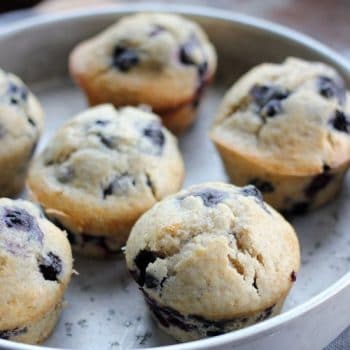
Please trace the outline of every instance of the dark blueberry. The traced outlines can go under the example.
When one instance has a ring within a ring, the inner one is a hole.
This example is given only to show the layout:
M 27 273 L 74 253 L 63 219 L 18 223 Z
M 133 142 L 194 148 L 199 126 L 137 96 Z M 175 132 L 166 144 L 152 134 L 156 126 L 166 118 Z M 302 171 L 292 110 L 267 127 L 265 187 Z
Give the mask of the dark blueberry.
M 14 207 L 5 207 L 4 210 L 4 221 L 7 227 L 29 232 L 33 227 L 33 222 L 34 218 L 28 212 L 23 209 Z
M 326 98 L 337 98 L 340 105 L 344 105 L 346 98 L 346 91 L 344 83 L 341 79 L 338 79 L 338 84 L 334 79 L 324 76 L 320 76 L 317 81 L 318 90 L 321 95 Z
M 131 178 L 131 176 L 126 173 L 125 173 L 115 177 L 107 186 L 102 189 L 103 199 L 107 199 L 105 198 L 111 195 L 121 195 L 127 192 L 129 187 L 131 186 L 135 186 L 136 184 L 135 179 Z
M 8 84 L 8 93 L 11 95 L 15 94 L 19 91 L 19 87 L 16 85 L 11 81 Z
M 109 124 L 111 122 L 108 120 L 103 120 L 99 119 L 95 121 L 95 124 L 101 126 L 105 126 Z
M 114 185 L 112 181 L 111 183 L 107 185 L 108 186 L 104 188 L 103 191 L 103 196 L 104 200 L 107 196 L 109 196 L 113 194 L 113 185 Z
M 264 117 L 273 117 L 282 112 L 282 106 L 280 101 L 276 99 L 275 99 L 268 102 L 262 107 L 260 111 L 260 115 Z
M 251 87 L 250 94 L 254 102 L 258 105 L 260 113 L 262 117 L 273 117 L 277 114 L 282 113 L 282 108 L 281 101 L 285 99 L 289 96 L 290 92 L 282 87 L 276 86 L 258 85 L 258 84 Z
M 19 335 L 27 332 L 27 328 L 25 327 L 21 328 L 16 328 L 9 330 L 0 330 L 0 339 L 3 339 L 7 340 L 11 338 L 15 337 Z
M 214 336 L 218 336 L 223 334 L 225 333 L 224 330 L 209 330 L 207 331 L 206 332 L 206 336 L 210 337 Z
M 293 270 L 290 275 L 290 279 L 293 283 L 294 282 L 297 280 L 297 275 L 295 271 Z
M 10 99 L 10 103 L 15 105 L 19 103 L 19 102 L 16 98 L 12 97 Z
M 205 189 L 193 192 L 192 191 L 189 195 L 197 197 L 199 197 L 202 199 L 203 203 L 206 207 L 213 207 L 224 200 L 227 196 L 226 193 L 215 189 L 207 188 Z
M 267 319 L 272 315 L 274 307 L 275 307 L 275 304 L 265 309 L 258 317 L 256 321 L 259 322 L 263 321 Z
M 26 100 L 28 96 L 28 91 L 26 87 L 22 87 L 21 94 L 21 96 L 22 100 Z
M 305 194 L 310 197 L 312 197 L 316 195 L 319 191 L 323 189 L 330 183 L 334 176 L 334 175 L 330 173 L 330 169 L 328 165 L 324 165 L 323 173 L 318 175 L 314 177 L 307 187 L 305 189 Z
M 31 150 L 30 150 L 28 158 L 31 159 L 33 156 L 36 150 L 36 148 L 38 143 L 36 140 L 32 145 Z
M 150 289 L 155 288 L 159 285 L 159 281 L 156 277 L 151 274 L 146 272 L 145 274 L 144 285 L 145 287 Z
M 112 58 L 112 64 L 121 71 L 123 72 L 127 72 L 128 71 L 139 63 L 139 57 L 135 49 L 131 48 L 127 48 L 119 45 L 115 47 Z
M 305 201 L 303 202 L 298 202 L 294 204 L 293 205 L 285 214 L 298 215 L 306 214 L 308 212 L 310 205 L 310 203 Z
M 205 328 L 213 327 L 217 328 L 221 328 L 225 326 L 226 321 L 216 321 L 208 320 L 201 316 L 192 314 L 187 317 L 192 320 L 199 323 Z
M 263 193 L 269 193 L 274 192 L 274 188 L 272 184 L 270 182 L 258 179 L 259 178 L 254 178 L 248 183 L 252 185 L 253 185 L 259 190 Z
M 252 285 L 253 287 L 257 292 L 259 288 L 258 289 L 257 281 L 257 277 L 255 275 Z
M 193 59 L 192 54 L 193 56 L 193 50 L 194 50 L 196 45 L 194 41 L 192 39 L 181 46 L 180 49 L 179 56 L 180 62 L 186 65 L 196 65 L 196 63 Z
M 263 197 L 260 191 L 254 185 L 250 184 L 250 185 L 245 186 L 241 189 L 240 193 L 245 196 L 248 196 L 255 197 L 256 202 L 269 214 L 271 214 L 271 213 L 266 205 L 263 200 Z
M 342 132 L 349 133 L 350 131 L 350 117 L 342 111 L 338 110 L 336 110 L 333 116 L 330 121 L 331 125 L 337 130 Z
M 28 96 L 28 91 L 26 87 L 24 86 L 19 86 L 14 83 L 15 82 L 10 81 L 8 85 L 8 87 L 7 91 L 9 95 L 10 99 L 10 103 L 16 105 L 25 102 Z
M 30 125 L 34 127 L 36 127 L 36 123 L 35 122 L 32 118 L 28 116 L 27 119 Z
M 147 185 L 150 189 L 154 197 L 156 198 L 156 191 L 153 183 L 149 174 L 146 174 L 146 183 Z
M 159 304 L 153 299 L 149 297 L 147 293 L 142 290 L 143 294 L 144 294 L 145 300 L 148 305 L 150 309 L 153 313 L 161 325 L 167 328 L 170 326 L 169 322 L 167 318 L 167 314 L 163 310 L 167 308 Z
M 143 130 L 143 135 L 150 139 L 154 145 L 160 147 L 158 148 L 162 148 L 165 142 L 165 137 L 160 123 L 156 122 L 153 122 Z
M 58 256 L 51 252 L 49 252 L 46 257 L 42 257 L 39 262 L 39 269 L 45 280 L 52 281 L 58 281 L 58 276 L 62 271 L 62 262 L 60 258 Z
M 165 28 L 163 26 L 159 25 L 155 24 L 157 25 L 154 25 L 149 33 L 149 36 L 152 37 L 156 36 L 161 33 L 165 31 Z
M 96 126 L 101 127 L 95 134 L 99 139 L 102 144 L 108 148 L 113 149 L 114 147 L 114 142 L 113 137 L 107 136 L 104 133 L 103 127 L 109 124 L 111 122 L 108 120 L 98 119 L 93 123 L 92 127 Z
M 264 107 L 269 101 L 274 100 L 281 100 L 285 99 L 289 96 L 290 92 L 282 87 L 278 86 L 276 86 L 270 85 L 272 86 L 262 85 L 256 84 L 251 88 L 250 93 L 255 103 L 260 107 Z
M 155 316 L 162 325 L 167 328 L 171 326 L 174 326 L 188 332 L 196 330 L 204 336 L 214 336 L 222 334 L 233 324 L 238 323 L 247 323 L 247 318 L 235 318 L 231 319 L 214 321 L 206 319 L 201 316 L 193 315 L 184 316 L 174 309 L 160 304 L 149 296 L 143 289 L 142 291 L 148 305 Z M 265 317 L 271 315 L 274 306 L 263 311 L 263 316 Z
M 195 52 L 198 50 L 202 50 L 199 41 L 195 35 L 191 35 L 191 36 L 187 42 L 180 46 L 179 55 L 179 61 L 185 65 L 193 65 L 197 67 L 197 69 L 199 77 L 203 77 L 207 71 L 208 67 L 208 62 L 204 61 L 200 63 L 196 62 L 195 58 Z
M 192 331 L 195 327 L 195 326 L 187 322 L 184 316 L 177 311 L 169 307 L 162 306 L 155 301 L 151 298 L 144 292 L 145 297 L 146 301 L 154 315 L 163 326 L 167 328 L 171 325 L 179 328 L 185 331 Z
M 56 175 L 59 182 L 63 183 L 67 183 L 71 181 L 74 178 L 75 174 L 74 168 L 73 168 L 70 166 L 60 166 L 57 170 L 57 175 Z
M 247 185 L 241 189 L 241 193 L 245 196 L 249 196 L 256 197 L 259 201 L 263 201 L 263 197 L 260 191 L 253 185 Z
M 96 135 L 99 139 L 102 144 L 106 147 L 110 149 L 113 149 L 114 147 L 114 142 L 112 137 L 110 137 L 106 136 L 101 133 L 97 133 Z
M 146 270 L 149 264 L 154 262 L 157 258 L 159 256 L 157 253 L 147 250 L 141 250 L 137 255 L 134 260 L 135 265 L 138 269 L 138 276 L 136 282 L 141 286 L 145 285 L 146 277 Z
M 206 61 L 203 62 L 197 65 L 198 69 L 199 75 L 202 76 L 207 72 L 208 68 L 208 62 Z

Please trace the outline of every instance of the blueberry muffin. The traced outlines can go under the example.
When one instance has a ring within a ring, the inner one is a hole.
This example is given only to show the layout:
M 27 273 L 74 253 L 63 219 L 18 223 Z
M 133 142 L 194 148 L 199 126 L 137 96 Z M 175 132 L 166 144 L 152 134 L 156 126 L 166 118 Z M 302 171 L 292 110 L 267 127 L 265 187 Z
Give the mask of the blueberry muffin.
M 28 201 L 0 198 L 0 338 L 15 341 L 33 344 L 40 343 L 50 335 L 58 320 L 61 311 L 63 294 L 70 280 L 72 272 L 72 256 L 70 246 L 65 234 L 58 228 L 45 218 L 40 209 Z
M 296 277 L 300 262 L 300 256 L 298 240 L 293 228 L 273 209 L 263 201 L 261 194 L 254 186 L 236 187 L 232 185 L 219 183 L 208 183 L 194 186 L 175 195 L 168 197 L 156 205 L 141 217 L 133 228 L 126 246 L 126 259 L 128 268 L 139 285 L 152 314 L 161 328 L 180 342 L 217 335 L 262 321 L 278 313 Z
M 289 58 L 281 64 L 262 64 L 254 68 L 242 77 L 227 93 L 223 100 L 211 130 L 211 136 L 222 158 L 227 172 L 232 182 L 238 185 L 254 184 L 264 195 L 264 199 L 276 209 L 291 213 L 302 213 L 322 205 L 334 197 L 341 186 L 344 175 L 349 166 L 350 158 L 350 99 L 343 80 L 337 72 L 329 66 L 321 63 L 309 62 L 294 58 Z
M 7 73 L 0 69 L 0 170 L 0 197 L 5 196 L 14 196 L 22 190 L 30 161 L 34 152 L 43 127 L 43 113 L 40 105 L 37 99 L 28 89 L 20 79 L 11 73 Z
M 69 121 L 59 130 L 50 143 L 34 163 L 29 175 L 28 185 L 29 193 L 44 209 L 47 215 L 53 222 L 67 231 L 74 250 L 97 256 L 115 254 L 125 243 L 130 230 L 137 218 L 166 195 L 176 192 L 181 186 L 184 174 L 184 168 L 175 137 L 162 126 L 158 116 L 134 107 L 127 107 L 117 110 L 111 105 L 102 105 L 88 110 Z
M 178 15 L 154 13 L 143 13 L 125 17 L 98 35 L 79 44 L 73 51 L 70 57 L 70 70 L 73 77 L 85 92 L 90 103 L 94 105 L 107 102 L 118 106 L 145 104 L 151 106 L 154 112 L 162 117 L 164 125 L 174 132 L 179 133 L 185 129 L 193 122 L 200 99 L 206 87 L 213 78 L 216 68 L 216 52 L 201 27 L 195 23 Z

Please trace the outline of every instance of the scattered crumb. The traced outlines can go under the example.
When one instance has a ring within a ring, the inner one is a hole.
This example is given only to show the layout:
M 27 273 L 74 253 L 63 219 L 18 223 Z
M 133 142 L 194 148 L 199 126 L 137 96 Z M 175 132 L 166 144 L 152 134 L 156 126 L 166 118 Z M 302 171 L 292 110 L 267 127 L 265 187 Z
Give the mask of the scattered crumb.
M 90 285 L 85 285 L 81 286 L 80 290 L 83 292 L 86 292 L 92 289 L 92 286 Z
M 109 308 L 108 313 L 110 316 L 114 316 L 116 313 L 114 309 L 110 309 Z
M 144 345 L 151 336 L 152 338 L 152 333 L 147 331 L 147 332 L 143 333 L 145 334 L 140 335 L 136 335 L 136 338 L 138 342 L 140 345 Z
M 323 244 L 319 241 L 317 241 L 316 243 L 315 241 L 314 247 L 315 249 L 319 249 L 322 245 Z
M 88 326 L 87 321 L 86 319 L 82 319 L 77 322 L 78 324 L 81 328 L 86 328 Z
M 132 322 L 128 321 L 125 321 L 124 324 L 125 327 L 128 328 L 132 325 Z
M 65 325 L 66 336 L 67 336 L 71 337 L 72 335 L 72 331 L 73 323 L 69 322 L 65 322 L 64 327 Z

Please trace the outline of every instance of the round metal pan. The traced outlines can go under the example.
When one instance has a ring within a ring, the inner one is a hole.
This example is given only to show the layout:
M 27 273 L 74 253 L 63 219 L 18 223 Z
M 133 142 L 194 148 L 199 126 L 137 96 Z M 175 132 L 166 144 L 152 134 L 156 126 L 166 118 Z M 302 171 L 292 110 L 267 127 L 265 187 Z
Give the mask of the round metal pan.
M 285 350 L 322 349 L 349 324 L 350 293 L 350 241 L 346 214 L 350 207 L 350 179 L 348 178 L 340 195 L 330 204 L 314 213 L 293 220 L 302 245 L 302 270 L 281 314 L 271 319 L 247 328 L 224 335 L 184 344 L 176 344 L 157 329 L 149 318 L 143 301 L 135 285 L 128 276 L 122 259 L 109 261 L 93 261 L 76 257 L 76 268 L 81 274 L 74 278 L 67 294 L 68 307 L 64 310 L 60 323 L 51 337 L 43 346 L 31 346 L 0 340 L 0 349 L 27 350 L 54 348 L 103 349 L 134 348 L 138 347 L 179 350 L 193 349 L 207 349 L 266 350 L 283 348 Z M 218 157 L 207 136 L 207 131 L 221 97 L 226 89 L 244 72 L 256 64 L 267 61 L 279 62 L 288 56 L 295 56 L 329 63 L 338 69 L 350 86 L 350 66 L 347 61 L 323 45 L 303 35 L 284 27 L 238 14 L 209 8 L 150 4 L 146 5 L 122 5 L 117 7 L 93 9 L 31 19 L 0 31 L 0 66 L 21 76 L 37 94 L 43 103 L 46 114 L 46 130 L 41 142 L 40 149 L 47 142 L 54 131 L 67 119 L 87 106 L 82 94 L 69 79 L 67 71 L 67 56 L 76 43 L 95 34 L 122 16 L 137 11 L 172 11 L 181 13 L 199 22 L 206 30 L 217 49 L 219 57 L 219 69 L 215 83 L 206 96 L 201 107 L 198 121 L 180 140 L 180 146 L 185 158 L 187 173 L 185 185 L 212 180 L 227 180 Z

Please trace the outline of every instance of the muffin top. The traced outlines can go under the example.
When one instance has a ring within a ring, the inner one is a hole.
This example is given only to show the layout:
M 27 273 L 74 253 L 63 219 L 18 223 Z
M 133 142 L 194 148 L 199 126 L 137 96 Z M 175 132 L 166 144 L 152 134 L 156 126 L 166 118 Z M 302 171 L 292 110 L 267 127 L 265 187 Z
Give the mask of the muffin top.
M 10 330 L 22 326 L 39 319 L 59 302 L 70 279 L 72 271 L 72 259 L 70 246 L 64 233 L 45 218 L 38 207 L 27 201 L 1 198 L 0 203 L 0 330 Z
M 86 89 L 95 90 L 103 89 L 104 96 L 112 96 L 114 102 L 120 100 L 120 104 L 135 104 L 141 101 L 157 107 L 157 111 L 177 106 L 192 99 L 199 87 L 213 75 L 216 68 L 216 56 L 215 51 L 201 27 L 195 23 L 178 15 L 154 13 L 143 13 L 125 17 L 95 37 L 78 45 L 71 55 L 71 71 L 78 81 L 85 83 Z
M 165 195 L 176 192 L 181 185 L 184 171 L 182 159 L 177 147 L 177 142 L 174 136 L 164 128 L 156 115 L 137 108 L 129 107 L 117 110 L 112 105 L 102 105 L 83 112 L 63 125 L 40 156 L 35 160 L 29 176 L 28 184 L 31 194 L 45 209 L 47 213 L 59 219 L 63 225 L 67 222 L 73 231 L 101 235 L 105 235 L 116 229 L 124 221 L 133 220 Z
M 350 115 L 350 99 L 343 80 L 337 72 L 329 66 L 321 63 L 309 62 L 294 58 L 289 58 L 281 64 L 262 64 L 252 69 L 234 84 L 223 99 L 211 131 L 211 136 L 214 141 L 224 147 L 275 173 L 297 175 L 307 175 L 320 173 L 326 168 L 336 168 L 350 161 Z
M 138 283 L 152 299 L 185 315 L 199 316 L 212 320 L 232 319 L 234 317 L 255 312 L 272 306 L 287 293 L 298 269 L 300 257 L 298 241 L 293 228 L 273 209 L 263 202 L 260 192 L 253 186 L 240 187 L 219 183 L 205 183 L 182 191 L 161 201 L 141 217 L 134 226 L 126 246 L 126 255 L 127 265 Z
M 39 137 L 43 127 L 43 113 L 39 103 L 36 98 L 19 78 L 11 73 L 7 73 L 0 69 L 0 146 L 0 157 L 12 156 L 16 150 L 21 150 L 26 147 L 29 148 L 29 152 L 34 149 L 34 145 Z

